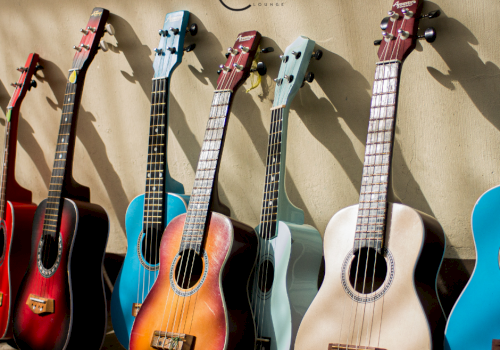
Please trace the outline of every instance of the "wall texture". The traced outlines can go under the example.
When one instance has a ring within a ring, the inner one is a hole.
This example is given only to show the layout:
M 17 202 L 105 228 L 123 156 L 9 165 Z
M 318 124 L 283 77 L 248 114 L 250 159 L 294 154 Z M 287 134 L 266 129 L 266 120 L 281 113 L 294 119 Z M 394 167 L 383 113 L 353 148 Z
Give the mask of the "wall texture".
M 262 57 L 269 68 L 261 86 L 247 94 L 241 89 L 236 95 L 220 172 L 221 196 L 232 211 L 232 216 L 253 226 L 258 225 L 263 186 L 267 140 L 274 86 L 280 63 L 277 56 L 301 34 L 312 38 L 324 52 L 323 60 L 312 62 L 310 68 L 316 75 L 316 81 L 302 89 L 293 103 L 290 117 L 287 174 L 287 190 L 293 203 L 305 211 L 307 222 L 323 232 L 329 220 L 335 212 L 358 201 L 372 85 L 377 54 L 372 41 L 381 37 L 380 21 L 392 7 L 392 0 L 280 0 L 271 7 L 265 0 L 254 2 L 248 10 L 236 12 L 224 8 L 219 0 L 163 1 L 55 1 L 1 0 L 0 23 L 0 132 L 3 136 L 6 107 L 13 89 L 10 84 L 19 78 L 15 67 L 23 65 L 29 52 L 38 52 L 46 69 L 40 73 L 39 87 L 28 94 L 21 109 L 17 173 L 18 182 L 33 191 L 36 204 L 47 196 L 67 74 L 74 55 L 72 48 L 82 38 L 79 29 L 86 25 L 93 6 L 109 8 L 117 36 L 105 38 L 112 45 L 109 53 L 99 53 L 88 71 L 79 118 L 76 152 L 75 179 L 91 188 L 91 200 L 107 209 L 111 222 L 108 252 L 124 253 L 126 248 L 124 217 L 129 202 L 144 190 L 153 51 L 159 41 L 158 33 L 166 13 L 185 9 L 192 13 L 191 21 L 199 24 L 199 34 L 186 42 L 198 44 L 196 50 L 184 56 L 184 60 L 174 73 L 171 85 L 170 125 L 168 154 L 171 173 L 190 193 L 217 75 L 217 66 L 225 61 L 223 54 L 241 31 L 258 30 L 265 37 L 262 46 L 274 46 L 276 52 Z M 470 216 L 474 203 L 483 192 L 500 183 L 499 159 L 500 155 L 500 57 L 496 35 L 500 30 L 498 18 L 500 3 L 486 0 L 466 1 L 443 0 L 438 3 L 425 1 L 424 12 L 440 8 L 444 14 L 438 19 L 421 21 L 421 30 L 434 25 L 439 36 L 434 44 L 421 42 L 403 65 L 393 167 L 394 190 L 403 203 L 436 217 L 443 227 L 448 239 L 447 258 L 470 259 L 476 257 L 470 225 Z M 249 4 L 249 0 L 225 0 L 228 5 L 239 8 Z

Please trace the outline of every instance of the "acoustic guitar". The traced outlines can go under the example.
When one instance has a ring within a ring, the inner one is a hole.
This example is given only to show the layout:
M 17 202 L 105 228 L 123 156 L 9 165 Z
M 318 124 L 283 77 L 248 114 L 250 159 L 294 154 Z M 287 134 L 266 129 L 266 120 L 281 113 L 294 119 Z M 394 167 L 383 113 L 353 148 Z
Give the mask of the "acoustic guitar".
M 192 24 L 188 29 L 189 11 L 178 11 L 166 14 L 163 27 L 159 32 L 160 40 L 159 46 L 155 49 L 154 74 L 152 85 L 150 120 L 145 193 L 134 198 L 127 209 L 125 220 L 128 246 L 123 265 L 115 282 L 111 302 L 111 314 L 114 331 L 121 344 L 127 349 L 134 319 L 158 275 L 159 263 L 159 248 L 162 234 L 167 224 L 175 217 L 186 212 L 189 196 L 184 195 L 184 188 L 180 183 L 171 178 L 168 168 L 167 155 L 169 108 L 169 96 L 171 76 L 173 71 L 182 61 L 184 51 L 189 52 L 195 48 L 195 43 L 184 48 L 185 34 L 197 35 L 197 24 Z
M 445 320 L 436 290 L 436 278 L 445 250 L 445 239 L 441 226 L 434 218 L 402 204 L 389 202 L 390 174 L 401 67 L 403 62 L 416 46 L 417 32 L 423 0 L 403 1 L 396 0 L 388 17 L 381 22 L 384 40 L 375 42 L 380 46 L 375 74 L 359 204 L 345 208 L 334 215 L 327 226 L 324 237 L 325 279 L 317 295 L 303 319 L 298 332 L 295 345 L 296 350 L 322 349 L 327 350 L 367 349 L 376 350 L 425 350 L 442 348 Z M 431 27 L 423 36 L 429 41 L 434 41 L 435 33 Z
M 102 8 L 94 8 L 86 28 L 81 30 L 83 36 L 79 46 L 75 46 L 76 53 L 68 76 L 52 174 L 50 181 L 48 197 L 39 204 L 34 216 L 31 243 L 31 253 L 28 270 L 24 277 L 15 303 L 14 314 L 14 339 L 20 349 L 54 350 L 69 349 L 99 349 L 104 339 L 107 317 L 105 292 L 103 282 L 103 258 L 108 237 L 109 225 L 107 213 L 100 206 L 90 203 L 90 190 L 75 182 L 72 171 L 78 114 L 86 72 L 99 47 L 103 49 L 107 47 L 104 41 L 99 42 L 105 31 L 111 34 L 115 32 L 110 25 L 105 25 L 110 12 Z
M 257 238 L 252 228 L 226 216 L 212 211 L 213 189 L 217 179 L 230 108 L 236 91 L 249 75 L 258 50 L 261 34 L 255 31 L 240 33 L 234 45 L 229 48 L 226 65 L 220 65 L 220 73 L 215 90 L 187 213 L 178 216 L 171 221 L 164 232 L 160 247 L 160 268 L 158 277 L 134 322 L 130 340 L 130 350 L 149 349 L 189 349 L 194 350 L 255 349 L 255 330 L 249 303 L 247 287 L 257 253 Z
M 322 238 L 318 231 L 310 225 L 304 225 L 304 212 L 289 202 L 285 187 L 286 151 L 288 119 L 291 102 L 305 81 L 312 82 L 314 78 L 314 73 L 306 74 L 311 57 L 321 58 L 321 49 L 313 52 L 315 44 L 313 40 L 300 36 L 287 48 L 281 57 L 281 65 L 278 76 L 275 80 L 276 84 L 274 101 L 271 110 L 271 122 L 267 152 L 265 181 L 260 224 L 258 228 L 259 246 L 257 262 L 251 289 L 251 303 L 257 331 L 257 349 L 268 350 L 289 350 L 294 343 L 299 324 L 318 290 L 317 283 L 322 256 Z
M 25 66 L 17 68 L 21 75 L 17 83 L 12 84 L 15 89 L 7 108 L 3 161 L 2 166 L 2 175 L 0 187 L 0 331 L 1 339 L 12 339 L 12 317 L 13 303 L 23 276 L 28 266 L 30 247 L 27 243 L 30 239 L 31 227 L 36 207 L 32 202 L 32 192 L 20 187 L 15 178 L 15 166 L 17 142 L 17 134 L 20 108 L 27 91 L 37 86 L 36 80 L 32 80 L 33 75 L 43 67 L 38 64 L 40 55 L 33 53 L 28 56 Z

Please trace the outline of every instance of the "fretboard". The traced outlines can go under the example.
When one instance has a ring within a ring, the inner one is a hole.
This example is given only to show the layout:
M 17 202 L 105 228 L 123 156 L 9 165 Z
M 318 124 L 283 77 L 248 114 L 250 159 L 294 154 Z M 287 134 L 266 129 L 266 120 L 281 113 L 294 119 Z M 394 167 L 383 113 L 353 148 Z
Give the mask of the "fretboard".
M 266 174 L 263 199 L 260 226 L 259 233 L 262 238 L 266 239 L 270 239 L 274 237 L 276 233 L 277 218 L 278 210 L 278 199 L 280 180 L 280 169 L 281 159 L 282 139 L 283 117 L 283 106 L 272 110 L 271 121 L 267 154 L 266 169 Z
M 222 150 L 230 104 L 232 101 L 232 92 L 228 90 L 217 90 L 214 95 L 211 107 L 210 114 L 202 146 L 194 183 L 188 207 L 181 245 L 181 249 L 194 249 L 199 255 L 203 240 L 207 218 L 209 211 L 214 185 L 217 179 L 218 167 Z
M 64 185 L 71 166 L 70 161 L 72 161 L 75 139 L 76 120 L 81 93 L 81 89 L 78 89 L 77 84 L 67 82 L 63 103 L 61 121 L 58 135 L 54 162 L 53 169 L 50 181 L 43 228 L 44 234 L 56 237 L 58 231 L 59 219 L 59 212 L 62 200 Z
M 399 80 L 399 72 L 400 62 L 379 62 L 376 69 L 374 82 L 368 133 L 366 145 L 361 189 L 354 247 L 355 251 L 362 247 L 372 247 L 381 252 L 383 244 L 386 223 L 387 205 L 387 198 L 394 131 Z
M 10 136 L 11 128 L 11 122 L 6 120 L 6 126 L 4 146 L 4 152 L 2 166 L 2 175 L 0 191 L 0 219 L 5 220 L 6 198 L 7 179 L 8 175 L 9 153 Z
M 151 228 L 164 229 L 164 214 L 166 190 L 165 187 L 165 178 L 168 177 L 166 163 L 167 138 L 168 134 L 168 97 L 169 93 L 168 88 L 169 84 L 167 78 L 153 79 L 152 85 L 151 104 L 151 112 L 149 136 L 147 170 L 145 192 L 145 197 L 143 223 L 143 229 L 146 231 Z

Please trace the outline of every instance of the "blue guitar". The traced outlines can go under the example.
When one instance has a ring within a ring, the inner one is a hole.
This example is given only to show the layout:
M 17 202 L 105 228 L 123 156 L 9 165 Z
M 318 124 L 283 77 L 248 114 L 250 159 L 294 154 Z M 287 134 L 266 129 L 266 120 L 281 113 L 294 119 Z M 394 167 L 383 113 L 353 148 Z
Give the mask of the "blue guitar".
M 500 349 L 500 304 L 498 300 L 500 293 L 500 217 L 498 210 L 500 206 L 500 185 L 485 192 L 479 199 L 475 205 L 472 214 L 472 227 L 476 250 L 476 266 L 468 283 L 453 308 L 448 320 L 445 333 L 445 350 L 486 349 Z
M 128 348 L 131 329 L 136 315 L 157 277 L 159 268 L 159 250 L 161 237 L 167 224 L 175 217 L 186 212 L 189 199 L 184 193 L 184 186 L 170 177 L 167 161 L 168 110 L 170 77 L 174 69 L 181 63 L 184 51 L 193 51 L 195 43 L 183 48 L 186 32 L 196 36 L 197 27 L 194 23 L 187 30 L 189 11 L 177 11 L 166 15 L 163 27 L 159 32 L 160 42 L 155 55 L 153 66 L 155 74 L 152 80 L 151 111 L 145 193 L 134 198 L 128 207 L 125 218 L 128 246 L 124 262 L 114 286 L 111 302 L 111 313 L 114 330 L 119 341 L 124 347 Z
M 272 108 L 262 212 L 260 224 L 257 230 L 260 238 L 258 255 L 253 282 L 250 288 L 251 302 L 257 334 L 257 350 L 289 350 L 295 341 L 295 336 L 302 318 L 317 292 L 317 281 L 322 255 L 322 240 L 318 231 L 309 225 L 304 225 L 304 212 L 290 203 L 285 188 L 285 169 L 288 116 L 291 102 L 305 81 L 312 82 L 315 75 L 311 73 L 304 77 L 311 58 L 321 58 L 321 50 L 312 53 L 316 42 L 301 36 L 280 55 L 282 61 L 278 77 L 276 81 L 275 98 Z

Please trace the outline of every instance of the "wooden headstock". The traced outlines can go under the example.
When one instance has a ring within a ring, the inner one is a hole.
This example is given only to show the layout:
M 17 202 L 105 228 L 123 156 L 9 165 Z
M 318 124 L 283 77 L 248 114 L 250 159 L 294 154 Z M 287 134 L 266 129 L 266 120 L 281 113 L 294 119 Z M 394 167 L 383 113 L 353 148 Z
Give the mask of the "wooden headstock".
M 111 35 L 115 34 L 112 26 L 105 24 L 109 16 L 109 11 L 102 8 L 94 8 L 88 23 L 86 27 L 79 30 L 84 34 L 78 46 L 73 47 L 76 51 L 73 61 L 70 77 L 69 78 L 70 82 L 75 83 L 78 75 L 76 72 L 85 72 L 92 61 L 98 49 L 102 49 L 103 51 L 107 51 L 107 45 L 104 41 L 100 41 L 105 32 L 109 33 Z
M 256 31 L 247 31 L 239 34 L 234 45 L 228 49 L 228 55 L 226 63 L 220 66 L 221 72 L 217 82 L 217 90 L 227 90 L 236 91 L 244 82 L 248 77 L 250 73 L 253 60 L 255 59 L 261 38 L 261 34 Z
M 380 45 L 378 56 L 381 61 L 388 61 L 397 60 L 402 61 L 412 52 L 416 45 L 416 40 L 424 37 L 427 41 L 432 42 L 435 38 L 435 32 L 433 28 L 428 28 L 424 36 L 418 36 L 417 32 L 420 19 L 425 17 L 430 18 L 434 18 L 439 16 L 439 11 L 421 17 L 421 13 L 423 0 L 395 0 L 392 7 L 392 10 L 388 12 L 389 17 L 384 18 L 381 24 L 383 39 L 375 42 Z
M 42 66 L 38 65 L 39 57 L 38 53 L 33 53 L 28 56 L 25 66 L 16 69 L 22 73 L 17 83 L 10 84 L 15 87 L 15 92 L 13 93 L 7 108 L 7 121 L 10 121 L 10 111 L 21 103 L 27 91 L 33 87 L 37 87 L 36 81 L 31 79 L 35 72 L 43 68 Z
M 157 48 L 154 49 L 155 53 L 155 57 L 153 65 L 154 71 L 154 78 L 164 78 L 169 77 L 172 72 L 182 61 L 183 53 L 184 51 L 189 52 L 195 48 L 195 44 L 192 44 L 185 48 L 184 47 L 184 43 L 185 37 L 188 32 L 193 36 L 197 34 L 197 24 L 192 24 L 188 29 L 189 11 L 177 11 L 166 15 L 163 27 L 159 32 L 160 38 L 160 42 Z

